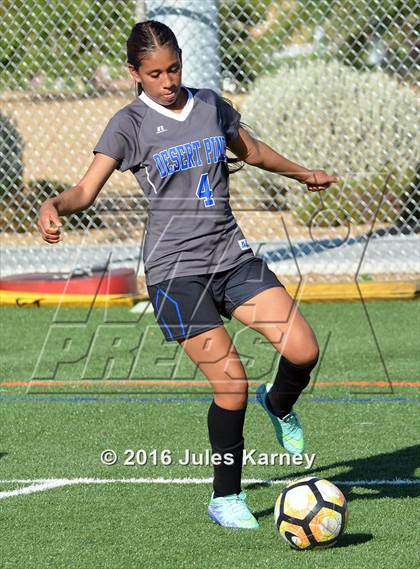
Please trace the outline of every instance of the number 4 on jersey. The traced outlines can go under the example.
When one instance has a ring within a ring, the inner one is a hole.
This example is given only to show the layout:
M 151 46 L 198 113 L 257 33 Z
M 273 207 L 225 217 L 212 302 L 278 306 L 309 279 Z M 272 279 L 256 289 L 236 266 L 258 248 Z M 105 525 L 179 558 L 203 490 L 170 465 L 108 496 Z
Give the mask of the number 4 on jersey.
M 208 172 L 201 175 L 197 188 L 196 194 L 199 199 L 205 199 L 204 203 L 205 207 L 215 206 L 215 201 L 213 198 L 213 191 L 209 183 L 208 176 Z

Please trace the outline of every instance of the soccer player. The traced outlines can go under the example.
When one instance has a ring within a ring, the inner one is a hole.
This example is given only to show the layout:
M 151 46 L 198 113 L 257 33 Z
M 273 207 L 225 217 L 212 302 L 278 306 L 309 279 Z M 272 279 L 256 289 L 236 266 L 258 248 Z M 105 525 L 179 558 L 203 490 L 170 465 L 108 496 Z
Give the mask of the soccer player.
M 47 201 L 41 206 L 38 226 L 43 237 L 49 244 L 61 241 L 59 216 L 82 210 L 92 205 L 99 192 L 115 169 L 132 172 L 148 200 L 148 218 L 143 256 L 146 282 L 156 318 L 167 341 L 177 341 L 208 379 L 214 391 L 214 397 L 208 412 L 208 430 L 212 452 L 223 459 L 214 466 L 214 483 L 208 511 L 211 520 L 225 527 L 258 528 L 258 522 L 247 506 L 245 493 L 241 489 L 241 473 L 244 444 L 243 429 L 248 393 L 247 378 L 239 356 L 221 318 L 235 318 L 265 336 L 282 356 L 273 384 L 260 385 L 256 396 L 273 424 L 278 441 L 289 453 L 303 453 L 303 430 L 293 406 L 310 379 L 310 373 L 316 364 L 319 351 L 314 333 L 281 283 L 264 262 L 255 256 L 233 215 L 229 203 L 228 171 L 226 148 L 247 164 L 299 180 L 311 191 L 323 190 L 340 179 L 321 170 L 309 170 L 287 159 L 249 133 L 240 123 L 240 114 L 213 90 L 188 87 L 182 84 L 182 54 L 173 32 L 165 25 L 156 21 L 145 21 L 134 26 L 127 41 L 128 69 L 137 86 L 137 97 L 112 117 L 94 149 L 94 158 L 86 173 L 75 186 Z

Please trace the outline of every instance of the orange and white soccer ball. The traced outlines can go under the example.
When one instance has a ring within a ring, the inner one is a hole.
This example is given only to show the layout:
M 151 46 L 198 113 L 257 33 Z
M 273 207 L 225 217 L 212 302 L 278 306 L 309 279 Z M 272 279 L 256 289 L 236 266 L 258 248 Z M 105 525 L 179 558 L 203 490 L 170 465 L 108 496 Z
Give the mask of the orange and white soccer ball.
M 308 477 L 296 481 L 288 485 L 277 498 L 274 513 L 275 524 L 280 534 L 292 548 L 300 550 L 332 546 L 344 531 L 346 527 L 348 516 L 348 510 L 346 500 L 342 492 L 330 481 L 314 477 Z

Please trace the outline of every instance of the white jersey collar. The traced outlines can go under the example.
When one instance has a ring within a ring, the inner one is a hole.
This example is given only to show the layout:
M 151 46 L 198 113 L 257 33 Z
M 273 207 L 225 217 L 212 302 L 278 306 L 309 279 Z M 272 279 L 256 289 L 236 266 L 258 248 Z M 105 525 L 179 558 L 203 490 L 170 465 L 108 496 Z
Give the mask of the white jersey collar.
M 175 112 L 169 109 L 164 106 L 157 103 L 152 99 L 143 91 L 140 93 L 139 97 L 144 103 L 159 113 L 163 115 L 178 121 L 185 121 L 192 109 L 194 104 L 194 99 L 193 95 L 189 89 L 185 87 L 182 87 L 187 90 L 188 95 L 188 99 L 184 107 L 181 112 Z

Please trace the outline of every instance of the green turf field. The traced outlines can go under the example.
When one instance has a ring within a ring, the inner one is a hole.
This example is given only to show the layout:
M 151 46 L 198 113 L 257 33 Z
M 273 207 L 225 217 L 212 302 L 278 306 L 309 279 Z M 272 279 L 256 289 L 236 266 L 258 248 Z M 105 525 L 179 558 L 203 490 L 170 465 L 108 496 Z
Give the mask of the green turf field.
M 0 448 L 0 568 L 31 568 L 242 568 L 418 568 L 420 561 L 418 553 L 419 469 L 419 351 L 420 305 L 417 301 L 357 303 L 306 304 L 300 308 L 315 331 L 323 354 L 312 384 L 297 406 L 306 431 L 307 453 L 316 453 L 314 467 L 247 464 L 243 472 L 248 500 L 262 525 L 257 531 L 231 530 L 212 525 L 206 513 L 210 490 L 211 465 L 179 465 L 186 449 L 202 454 L 208 448 L 206 416 L 211 397 L 209 389 L 198 384 L 204 379 L 174 344 L 164 344 L 151 315 L 130 314 L 126 309 L 99 310 L 1 309 L 2 341 Z M 348 530 L 335 547 L 324 551 L 293 552 L 276 534 L 272 516 L 275 499 L 286 480 L 312 474 L 333 480 L 347 496 L 350 514 Z M 252 384 L 245 426 L 246 449 L 264 453 L 278 452 L 270 421 L 256 403 L 253 394 L 257 381 L 269 380 L 277 362 L 273 348 L 256 334 L 233 322 L 226 325 L 235 338 Z M 125 449 L 144 449 L 149 456 L 145 465 L 124 465 Z M 119 457 L 116 465 L 104 466 L 99 458 L 103 449 L 113 449 Z M 170 450 L 171 464 L 161 464 L 160 451 Z M 149 453 L 157 448 L 157 460 Z M 121 381 L 131 377 L 132 385 Z

